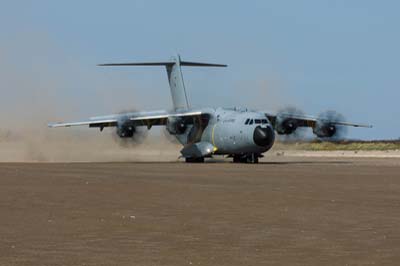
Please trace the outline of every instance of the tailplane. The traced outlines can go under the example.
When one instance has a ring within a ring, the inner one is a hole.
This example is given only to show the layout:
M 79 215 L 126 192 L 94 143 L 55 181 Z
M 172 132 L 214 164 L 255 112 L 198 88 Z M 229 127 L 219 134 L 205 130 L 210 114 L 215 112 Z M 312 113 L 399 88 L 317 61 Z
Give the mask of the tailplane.
M 161 62 L 153 62 L 131 63 L 119 63 L 101 64 L 98 66 L 165 66 L 167 71 L 173 105 L 175 110 L 186 110 L 190 108 L 187 96 L 182 73 L 181 66 L 202 67 L 228 67 L 224 64 L 216 64 L 193 62 L 185 61 L 181 61 L 180 56 L 178 55 L 170 59 L 172 60 Z

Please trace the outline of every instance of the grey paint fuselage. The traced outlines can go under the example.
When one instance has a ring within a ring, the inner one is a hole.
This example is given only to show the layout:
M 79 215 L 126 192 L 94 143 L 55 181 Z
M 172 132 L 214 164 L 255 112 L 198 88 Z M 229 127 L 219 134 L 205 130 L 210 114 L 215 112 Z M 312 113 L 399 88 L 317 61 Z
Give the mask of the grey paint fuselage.
M 257 145 L 254 141 L 253 135 L 256 127 L 263 127 L 261 128 L 271 127 L 273 133 L 273 128 L 264 113 L 252 111 L 248 111 L 247 109 L 234 108 L 230 109 L 226 108 L 208 108 L 201 111 L 209 116 L 208 123 L 201 135 L 201 141 L 208 142 L 212 144 L 216 149 L 215 154 L 248 154 L 253 153 L 260 154 L 265 152 L 273 146 L 274 135 L 270 144 L 265 146 Z M 258 120 L 266 120 L 268 124 L 255 124 L 254 122 L 251 124 L 245 124 L 247 119 Z M 183 145 L 187 144 L 186 138 L 177 137 Z M 190 127 L 185 134 L 187 135 L 190 130 Z

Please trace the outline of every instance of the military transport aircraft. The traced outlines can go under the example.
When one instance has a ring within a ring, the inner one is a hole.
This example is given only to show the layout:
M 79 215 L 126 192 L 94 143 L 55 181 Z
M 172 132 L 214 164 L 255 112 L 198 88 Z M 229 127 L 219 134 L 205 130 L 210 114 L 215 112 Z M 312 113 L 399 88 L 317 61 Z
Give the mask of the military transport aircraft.
M 294 133 L 298 127 L 311 127 L 315 135 L 321 138 L 331 138 L 338 134 L 341 127 L 347 126 L 360 127 L 371 127 L 367 125 L 349 123 L 341 120 L 333 112 L 317 117 L 309 117 L 292 111 L 275 112 L 255 111 L 243 108 L 210 108 L 192 109 L 189 105 L 181 69 L 182 66 L 201 67 L 224 67 L 228 65 L 191 62 L 181 60 L 180 56 L 176 55 L 167 61 L 159 62 L 127 63 L 120 63 L 102 64 L 98 66 L 166 66 L 174 111 L 160 111 L 130 112 L 104 116 L 92 117 L 85 121 L 66 123 L 53 123 L 48 126 L 52 128 L 78 126 L 86 126 L 98 128 L 102 131 L 104 127 L 116 127 L 117 135 L 121 138 L 134 138 L 140 127 L 165 126 L 169 134 L 173 135 L 183 146 L 181 154 L 187 162 L 204 162 L 204 158 L 216 155 L 226 155 L 233 158 L 233 162 L 256 163 L 263 153 L 271 149 L 275 139 L 275 133 L 288 135 Z

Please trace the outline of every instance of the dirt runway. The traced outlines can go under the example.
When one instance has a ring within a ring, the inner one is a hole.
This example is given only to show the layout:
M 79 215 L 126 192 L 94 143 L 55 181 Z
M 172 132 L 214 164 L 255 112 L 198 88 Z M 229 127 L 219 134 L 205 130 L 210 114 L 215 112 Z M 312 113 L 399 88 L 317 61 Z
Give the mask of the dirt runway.
M 172 163 L 0 163 L 0 265 L 400 265 L 400 159 L 333 159 L 268 158 L 268 162 L 257 165 L 221 163 L 194 164 Z

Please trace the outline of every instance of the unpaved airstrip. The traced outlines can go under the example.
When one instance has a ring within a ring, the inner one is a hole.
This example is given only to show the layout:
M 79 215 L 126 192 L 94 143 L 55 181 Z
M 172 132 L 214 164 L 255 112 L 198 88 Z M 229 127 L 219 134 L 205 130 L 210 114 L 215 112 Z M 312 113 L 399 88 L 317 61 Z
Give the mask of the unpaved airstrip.
M 188 164 L 177 162 L 151 163 L 142 162 L 106 163 L 0 163 L 0 265 L 399 265 L 400 258 L 400 158 L 341 158 L 293 157 L 266 157 L 259 165 L 235 164 L 224 161 L 201 164 Z

